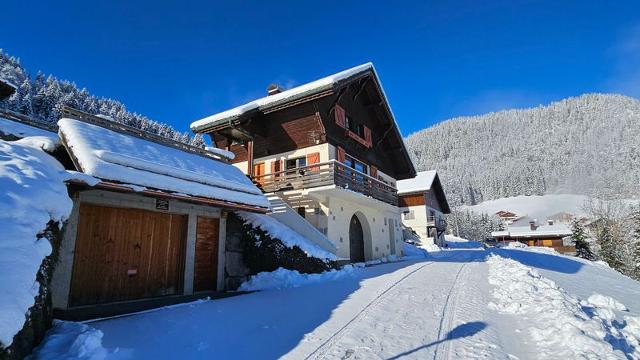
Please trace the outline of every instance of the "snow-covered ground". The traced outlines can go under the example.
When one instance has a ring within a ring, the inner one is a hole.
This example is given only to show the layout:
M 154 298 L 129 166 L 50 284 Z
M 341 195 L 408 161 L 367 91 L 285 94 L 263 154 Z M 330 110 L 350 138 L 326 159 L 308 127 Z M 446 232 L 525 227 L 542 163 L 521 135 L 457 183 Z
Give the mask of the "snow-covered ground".
M 365 267 L 350 267 L 344 271 L 307 277 L 282 269 L 254 280 L 254 284 L 268 284 L 263 291 L 215 301 L 201 301 L 128 316 L 82 324 L 59 321 L 35 358 L 182 358 L 206 358 L 263 359 L 280 358 L 300 359 L 495 358 L 640 358 L 640 284 L 602 265 L 560 255 L 513 248 L 485 249 L 477 243 L 450 238 L 449 249 L 435 252 L 414 251 L 411 259 Z
M 487 201 L 481 203 L 473 206 L 464 206 L 461 208 L 470 210 L 476 213 L 481 213 L 494 214 L 499 211 L 509 211 L 515 213 L 520 216 L 526 216 L 543 220 L 551 215 L 562 212 L 566 212 L 580 216 L 586 215 L 583 209 L 588 197 L 583 195 L 563 194 L 551 194 L 540 196 L 520 196 Z

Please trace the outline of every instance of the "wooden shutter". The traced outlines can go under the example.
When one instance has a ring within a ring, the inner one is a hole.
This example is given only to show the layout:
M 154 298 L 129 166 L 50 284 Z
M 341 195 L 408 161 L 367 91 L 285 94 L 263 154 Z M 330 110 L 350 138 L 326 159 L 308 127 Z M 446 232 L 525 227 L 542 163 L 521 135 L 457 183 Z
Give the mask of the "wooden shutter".
M 316 164 L 320 162 L 320 153 L 318 152 L 314 152 L 316 153 L 307 154 L 306 159 L 307 165 Z M 319 167 L 312 167 L 308 170 L 315 172 L 319 171 Z
M 346 159 L 346 155 L 344 150 L 343 148 L 338 146 L 337 148 L 336 146 L 336 158 L 338 162 L 344 163 Z
M 272 161 L 271 166 L 271 172 L 274 178 L 275 180 L 275 178 L 280 176 L 280 174 L 275 174 L 276 172 L 280 172 L 282 169 L 282 165 L 281 167 L 282 161 L 278 159 L 279 160 L 276 160 Z
M 378 168 L 372 165 L 370 167 L 370 176 L 374 178 L 374 179 L 378 179 Z
M 371 130 L 367 127 L 365 125 L 364 130 L 364 134 L 365 140 L 364 138 L 367 147 L 371 147 L 372 145 L 372 137 Z
M 346 113 L 344 109 L 340 106 L 336 104 L 335 107 L 335 121 L 337 125 L 343 128 L 346 128 Z

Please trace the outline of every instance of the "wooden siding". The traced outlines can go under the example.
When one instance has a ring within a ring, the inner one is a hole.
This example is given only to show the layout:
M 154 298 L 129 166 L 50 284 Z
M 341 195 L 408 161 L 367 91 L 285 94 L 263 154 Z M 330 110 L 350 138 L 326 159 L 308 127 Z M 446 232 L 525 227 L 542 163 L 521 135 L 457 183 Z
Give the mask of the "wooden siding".
M 426 198 L 426 205 L 432 208 L 441 212 L 442 212 L 442 206 L 441 208 L 440 203 L 438 200 L 434 191 L 430 190 L 428 192 L 427 190 L 425 194 Z
M 323 126 L 314 106 L 310 103 L 301 104 L 294 108 L 286 109 L 271 113 L 254 120 L 244 127 L 254 135 L 254 154 L 256 158 L 282 153 L 319 144 L 325 142 L 325 138 Z M 248 157 L 246 148 L 240 144 L 232 144 L 229 149 L 237 156 L 232 163 L 247 161 Z M 215 135 L 213 139 L 217 148 L 226 148 L 228 141 L 221 135 Z
M 419 193 L 415 194 L 401 195 L 399 197 L 399 206 L 401 207 L 420 206 L 424 206 L 425 204 L 425 197 L 423 193 Z
M 80 207 L 70 295 L 70 306 L 86 305 L 178 294 L 182 293 L 187 222 L 187 216 L 136 209 L 127 209 L 107 207 L 83 203 Z
M 194 291 L 199 291 L 216 290 L 217 281 L 219 238 L 219 219 L 215 218 L 198 217 L 197 222 L 195 254 L 194 285 Z

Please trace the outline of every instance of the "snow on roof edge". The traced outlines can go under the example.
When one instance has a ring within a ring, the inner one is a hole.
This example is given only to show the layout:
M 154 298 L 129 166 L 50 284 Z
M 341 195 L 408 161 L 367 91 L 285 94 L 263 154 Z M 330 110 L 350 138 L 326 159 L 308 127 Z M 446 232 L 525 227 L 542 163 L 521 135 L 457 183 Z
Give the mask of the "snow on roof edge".
M 259 98 L 249 102 L 227 110 L 211 115 L 199 120 L 197 120 L 190 124 L 191 131 L 197 132 L 222 121 L 236 118 L 252 110 L 286 101 L 299 96 L 326 88 L 326 87 L 331 86 L 337 82 L 367 71 L 371 69 L 377 78 L 374 66 L 371 62 L 362 64 L 316 80 L 312 81 L 284 91 L 280 93 Z
M 430 170 L 417 173 L 416 177 L 409 179 L 402 180 L 398 180 L 396 184 L 398 191 L 396 192 L 400 195 L 401 194 L 406 194 L 414 192 L 425 191 L 430 190 L 433 183 L 437 175 L 437 170 Z

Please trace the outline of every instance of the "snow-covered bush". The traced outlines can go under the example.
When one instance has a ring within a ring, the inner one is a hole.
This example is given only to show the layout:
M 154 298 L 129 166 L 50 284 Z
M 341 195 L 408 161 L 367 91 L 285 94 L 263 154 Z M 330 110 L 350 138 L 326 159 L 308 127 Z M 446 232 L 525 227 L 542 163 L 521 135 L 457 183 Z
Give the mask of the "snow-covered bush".
M 270 272 L 280 268 L 291 270 L 295 270 L 301 273 L 319 273 L 338 268 L 337 262 L 332 260 L 319 258 L 310 256 L 297 245 L 288 247 L 279 239 L 271 236 L 265 231 L 260 228 L 245 222 L 243 226 L 242 242 L 244 250 L 244 261 L 252 275 L 262 272 Z

